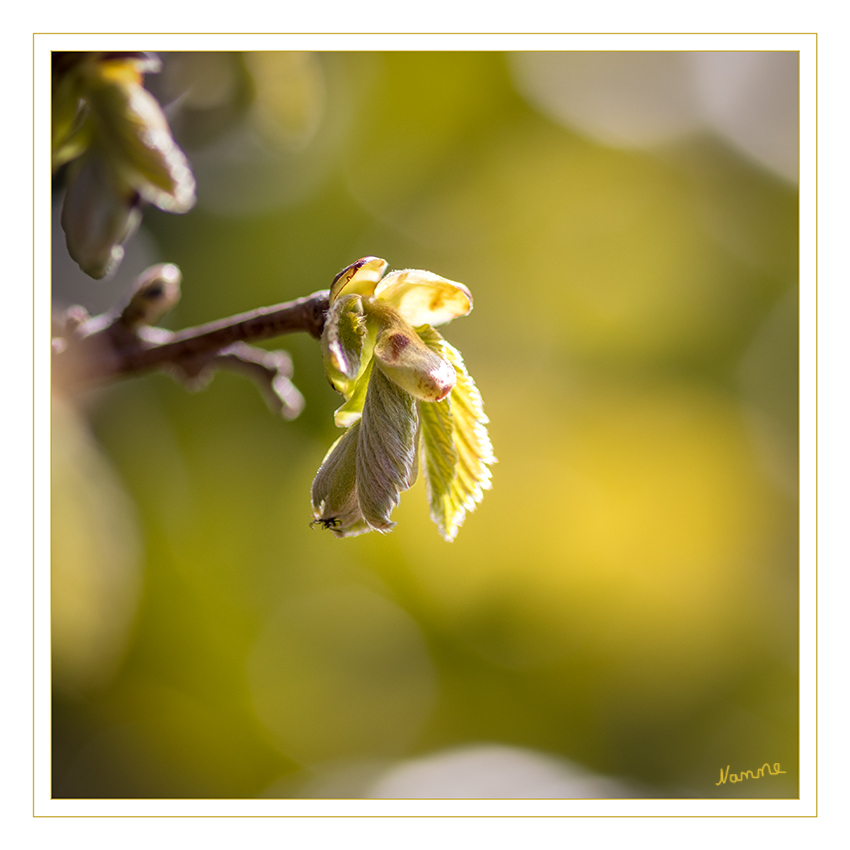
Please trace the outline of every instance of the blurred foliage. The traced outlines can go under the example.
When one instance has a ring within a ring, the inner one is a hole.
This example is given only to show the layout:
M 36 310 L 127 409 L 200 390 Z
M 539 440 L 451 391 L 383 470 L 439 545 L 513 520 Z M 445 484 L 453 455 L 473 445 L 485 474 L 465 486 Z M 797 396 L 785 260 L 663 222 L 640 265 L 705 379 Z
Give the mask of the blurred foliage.
M 177 218 L 151 209 L 134 243 L 141 266 L 168 260 L 183 270 L 183 299 L 168 320 L 176 328 L 325 289 L 338 269 L 365 255 L 385 256 L 393 268 L 427 268 L 467 285 L 476 296 L 472 316 L 446 328 L 485 397 L 496 454 L 492 491 L 450 545 L 434 532 L 423 491 L 401 502 L 392 534 L 340 540 L 310 525 L 310 483 L 336 431 L 332 413 L 342 399 L 326 384 L 318 343 L 305 337 L 285 339 L 307 407 L 289 424 L 273 417 L 251 384 L 226 373 L 192 396 L 161 375 L 121 383 L 77 400 L 90 425 L 71 413 L 54 421 L 54 795 L 61 797 L 216 797 L 365 795 L 383 768 L 461 745 L 504 744 L 567 760 L 647 797 L 795 797 L 797 793 L 797 188 L 705 128 L 654 147 L 611 147 L 538 111 L 516 83 L 516 57 L 492 53 L 349 53 L 333 54 L 165 54 L 162 73 L 150 80 L 198 180 L 198 206 Z M 57 304 L 80 299 L 76 271 L 56 257 L 53 283 Z M 753 770 L 779 761 L 786 775 L 717 786 L 719 769 Z M 89 287 L 112 287 L 118 301 L 122 277 Z
M 57 53 L 52 54 L 52 163 L 54 174 L 63 166 L 66 189 L 61 219 L 69 254 L 84 272 L 98 279 L 114 273 L 124 256 L 123 243 L 136 232 L 145 203 L 175 213 L 187 212 L 195 203 L 195 181 L 183 153 L 174 142 L 166 119 L 156 99 L 143 87 L 143 74 L 159 71 L 160 61 L 146 53 Z

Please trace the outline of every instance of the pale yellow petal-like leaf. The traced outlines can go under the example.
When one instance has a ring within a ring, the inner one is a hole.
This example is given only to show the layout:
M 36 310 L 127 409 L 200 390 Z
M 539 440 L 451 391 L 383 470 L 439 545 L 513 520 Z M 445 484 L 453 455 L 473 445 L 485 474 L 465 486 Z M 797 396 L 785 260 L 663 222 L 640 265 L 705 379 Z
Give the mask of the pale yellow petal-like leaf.
M 405 270 L 389 273 L 375 288 L 375 298 L 396 308 L 406 321 L 415 326 L 426 324 L 434 326 L 443 324 L 455 318 L 468 314 L 473 306 L 472 297 L 468 289 L 463 285 L 449 280 L 427 271 L 417 270 Z
M 491 474 L 489 466 L 496 462 L 486 426 L 488 420 L 484 412 L 481 396 L 466 368 L 459 352 L 430 327 L 419 327 L 416 331 L 427 345 L 451 363 L 456 370 L 457 382 L 449 397 L 440 403 L 420 403 L 422 457 L 429 497 L 432 518 L 437 524 L 442 536 L 449 541 L 454 539 L 468 512 L 473 510 L 483 497 L 483 490 L 491 488 Z
M 388 263 L 380 258 L 369 256 L 360 259 L 345 268 L 336 275 L 331 285 L 329 298 L 331 305 L 343 295 L 358 294 L 364 296 L 371 296 L 374 292 L 376 286 L 388 268 Z

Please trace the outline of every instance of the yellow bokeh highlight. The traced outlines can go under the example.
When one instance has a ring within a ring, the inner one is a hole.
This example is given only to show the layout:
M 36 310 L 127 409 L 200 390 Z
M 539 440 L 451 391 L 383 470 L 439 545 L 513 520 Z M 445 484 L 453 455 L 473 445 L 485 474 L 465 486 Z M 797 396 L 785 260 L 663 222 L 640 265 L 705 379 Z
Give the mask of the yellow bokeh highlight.
M 727 396 L 676 384 L 589 390 L 568 402 L 540 404 L 542 388 L 528 379 L 514 394 L 515 410 L 501 409 L 493 418 L 499 425 L 494 437 L 501 461 L 494 469 L 494 489 L 480 513 L 473 516 L 450 553 L 428 543 L 424 527 L 406 552 L 425 597 L 461 633 L 495 600 L 507 610 L 510 636 L 497 646 L 477 645 L 493 661 L 521 668 L 552 664 L 588 646 L 593 657 L 616 663 L 608 684 L 650 704 L 697 699 L 719 677 L 761 650 L 757 635 L 775 629 L 788 604 L 778 588 L 777 599 L 758 590 L 773 567 L 774 539 L 789 515 L 786 500 L 763 475 L 737 404 Z
M 297 148 L 305 146 L 314 135 L 322 119 L 325 103 L 325 86 L 322 68 L 315 54 L 308 52 L 291 51 L 287 52 L 262 52 L 247 54 L 246 61 L 256 87 L 256 102 L 254 106 L 254 119 L 269 139 Z

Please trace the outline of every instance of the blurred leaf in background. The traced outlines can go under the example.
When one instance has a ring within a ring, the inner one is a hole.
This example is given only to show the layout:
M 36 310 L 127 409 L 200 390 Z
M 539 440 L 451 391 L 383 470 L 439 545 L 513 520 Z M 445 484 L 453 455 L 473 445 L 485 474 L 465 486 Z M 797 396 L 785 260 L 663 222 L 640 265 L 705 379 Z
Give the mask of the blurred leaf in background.
M 160 70 L 160 60 L 147 53 L 52 53 L 52 163 L 54 174 L 64 166 L 65 193 L 61 217 L 68 253 L 85 273 L 97 279 L 113 274 L 124 256 L 123 244 L 136 232 L 145 203 L 153 204 L 165 211 L 186 213 L 195 203 L 195 181 L 182 151 L 175 143 L 160 105 L 143 85 L 143 75 Z
M 335 273 L 362 255 L 384 256 L 394 268 L 429 268 L 475 292 L 475 311 L 445 335 L 460 350 L 485 399 L 497 456 L 492 491 L 450 545 L 435 533 L 423 491 L 401 502 L 392 534 L 340 540 L 310 527 L 310 483 L 336 431 L 332 413 L 342 400 L 327 384 L 315 339 L 284 339 L 308 406 L 293 423 L 275 419 L 248 382 L 225 373 L 194 395 L 155 374 L 77 398 L 95 439 L 81 456 L 54 425 L 54 548 L 60 553 L 84 537 L 87 574 L 136 562 L 140 585 L 94 583 L 83 624 L 63 631 L 63 657 L 85 659 L 95 634 L 111 636 L 96 688 L 87 686 L 94 661 L 62 664 L 54 696 L 53 795 L 61 797 L 465 796 L 452 777 L 467 776 L 470 793 L 517 796 L 796 797 L 798 785 L 797 648 L 798 503 L 797 498 L 797 56 L 792 53 L 352 53 L 163 54 L 163 72 L 150 80 L 198 180 L 198 205 L 180 218 L 150 209 L 124 263 L 175 262 L 183 272 L 183 298 L 168 322 L 186 327 L 328 287 Z M 98 284 L 82 287 L 58 246 L 54 267 L 54 299 L 98 309 Z M 753 770 L 779 761 L 786 774 L 718 787 L 718 769 Z M 54 593 L 65 583 L 54 555 Z

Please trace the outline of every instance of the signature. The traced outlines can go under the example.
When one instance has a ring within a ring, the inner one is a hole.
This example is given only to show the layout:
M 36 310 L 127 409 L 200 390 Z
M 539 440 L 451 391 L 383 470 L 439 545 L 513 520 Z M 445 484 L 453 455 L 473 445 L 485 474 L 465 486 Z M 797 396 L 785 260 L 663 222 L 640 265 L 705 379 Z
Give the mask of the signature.
M 723 768 L 720 769 L 720 780 L 714 785 L 718 786 L 724 784 L 728 781 L 732 783 L 736 783 L 749 779 L 758 779 L 762 778 L 766 775 L 773 775 L 784 774 L 787 772 L 780 769 L 780 763 L 776 762 L 772 767 L 767 763 L 763 764 L 756 772 L 750 770 L 744 771 L 738 774 L 730 773 L 730 768 L 728 764 L 724 772 Z

